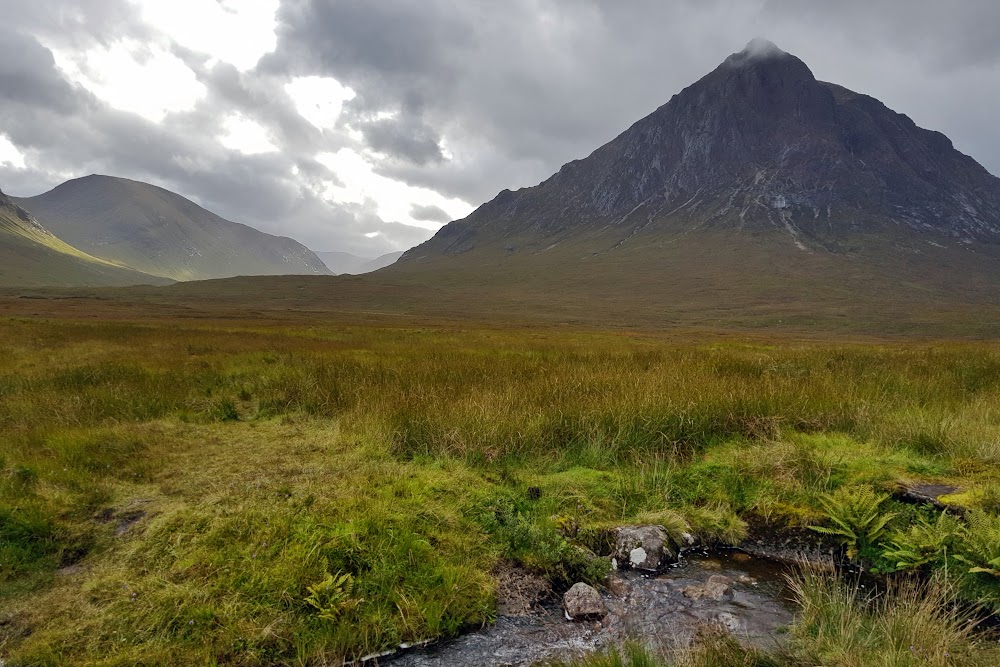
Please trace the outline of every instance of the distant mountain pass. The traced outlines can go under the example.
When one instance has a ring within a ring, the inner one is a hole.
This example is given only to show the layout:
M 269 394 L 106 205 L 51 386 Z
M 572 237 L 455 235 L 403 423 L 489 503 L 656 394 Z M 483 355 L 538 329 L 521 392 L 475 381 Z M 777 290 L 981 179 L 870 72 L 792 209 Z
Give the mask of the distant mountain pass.
M 360 257 L 349 253 L 339 252 L 316 252 L 317 255 L 333 273 L 338 274 L 358 275 L 372 272 L 393 264 L 403 255 L 403 250 L 383 255 L 373 259 Z
M 245 225 L 226 220 L 182 197 L 165 189 L 132 180 L 96 175 L 70 181 L 45 194 L 15 201 L 34 215 L 43 225 L 68 243 L 94 256 L 147 273 L 181 281 L 231 277 L 241 275 L 283 275 L 287 274 L 326 275 L 330 273 L 323 262 L 307 248 L 292 239 L 270 235 Z

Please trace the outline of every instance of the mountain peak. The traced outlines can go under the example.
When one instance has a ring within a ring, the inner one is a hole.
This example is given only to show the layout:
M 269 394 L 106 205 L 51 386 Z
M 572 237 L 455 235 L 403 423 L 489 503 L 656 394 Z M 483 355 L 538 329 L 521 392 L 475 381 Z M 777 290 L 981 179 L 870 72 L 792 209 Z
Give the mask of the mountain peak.
M 942 135 L 922 129 L 875 100 L 817 80 L 805 62 L 764 39 L 755 39 L 709 74 L 676 94 L 669 102 L 584 159 L 571 162 L 540 186 L 500 195 L 463 220 L 447 226 L 418 253 L 461 254 L 477 247 L 499 246 L 506 252 L 540 252 L 557 244 L 588 237 L 598 252 L 611 252 L 703 229 L 783 235 L 783 241 L 799 250 L 855 248 L 858 237 L 904 237 L 923 253 L 933 243 L 1000 244 L 1000 181 L 968 157 L 957 152 Z
M 744 49 L 738 54 L 749 59 L 762 59 L 787 56 L 790 55 L 781 49 L 774 43 L 764 38 L 756 37 L 750 41 Z
M 780 48 L 772 42 L 763 38 L 755 38 L 749 42 L 743 50 L 729 56 L 724 62 L 722 68 L 733 71 L 764 73 L 768 72 L 781 73 L 779 78 L 789 81 L 799 80 L 807 82 L 814 82 L 815 78 L 811 70 L 802 60 Z

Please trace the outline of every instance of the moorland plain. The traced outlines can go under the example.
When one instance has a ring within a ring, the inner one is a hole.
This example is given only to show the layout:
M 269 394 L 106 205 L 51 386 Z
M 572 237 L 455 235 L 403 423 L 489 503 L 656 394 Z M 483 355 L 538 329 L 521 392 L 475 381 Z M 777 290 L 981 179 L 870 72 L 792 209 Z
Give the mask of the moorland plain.
M 604 528 L 647 521 L 729 546 L 763 534 L 820 525 L 857 561 L 884 573 L 918 574 L 946 590 L 931 596 L 901 592 L 896 603 L 869 610 L 841 585 L 814 578 L 801 585 L 802 613 L 786 656 L 764 656 L 709 640 L 704 664 L 995 665 L 996 653 L 949 616 L 952 597 L 1000 609 L 1000 350 L 986 342 L 802 340 L 790 336 L 673 334 L 544 325 L 437 324 L 359 315 L 352 319 L 224 320 L 177 319 L 133 305 L 86 322 L 72 299 L 60 318 L 7 316 L 0 326 L 0 650 L 10 665 L 319 664 L 478 626 L 496 616 L 495 568 L 504 563 L 539 572 L 559 589 L 579 580 L 599 582 L 607 568 L 578 547 L 599 549 Z M 939 482 L 960 489 L 946 500 L 966 517 L 882 498 L 906 483 Z M 10 308 L 57 307 L 22 299 Z M 566 523 L 581 527 L 567 538 Z

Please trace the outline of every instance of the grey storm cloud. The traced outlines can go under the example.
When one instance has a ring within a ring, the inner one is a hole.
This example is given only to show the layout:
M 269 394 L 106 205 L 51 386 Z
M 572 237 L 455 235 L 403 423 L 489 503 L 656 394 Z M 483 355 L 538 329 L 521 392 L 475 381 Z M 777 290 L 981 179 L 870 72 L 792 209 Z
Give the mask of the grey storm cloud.
M 279 49 L 261 62 L 262 71 L 329 74 L 359 92 L 347 109 L 361 118 L 375 110 L 405 110 L 376 132 L 364 133 L 371 147 L 388 154 L 380 166 L 382 174 L 480 203 L 501 189 L 535 184 L 572 159 L 585 156 L 709 71 L 755 36 L 763 35 L 803 58 L 820 76 L 876 96 L 925 125 L 943 131 L 994 172 L 1000 171 L 1000 143 L 991 121 L 1000 98 L 1000 71 L 994 66 L 1000 45 L 993 33 L 1000 20 L 1000 4 L 991 0 L 945 3 L 928 0 L 843 1 L 641 0 L 512 0 L 507 3 L 393 0 L 288 0 L 282 4 Z M 410 139 L 442 137 L 456 154 L 452 160 L 422 160 L 411 144 L 387 142 L 385 135 L 399 136 L 416 115 L 424 126 Z
M 27 170 L 0 165 L 0 187 L 15 194 L 34 194 L 54 185 L 66 174 L 107 173 L 153 182 L 188 196 L 226 217 L 291 236 L 317 248 L 372 256 L 421 242 L 432 232 L 379 218 L 374 203 L 332 204 L 317 193 L 335 177 L 316 155 L 358 145 L 371 150 L 379 174 L 479 205 L 503 189 L 535 185 L 570 160 L 585 156 L 718 65 L 754 37 L 762 35 L 805 60 L 818 77 L 872 95 L 926 127 L 942 131 L 994 173 L 1000 173 L 1000 137 L 994 122 L 1000 103 L 1000 3 L 989 0 L 944 3 L 934 0 L 511 0 L 501 3 L 484 0 L 282 0 L 278 13 L 278 47 L 246 73 L 175 44 L 172 52 L 192 69 L 207 93 L 190 112 L 170 113 L 160 124 L 114 109 L 64 77 L 44 43 L 71 50 L 127 38 L 142 42 L 155 32 L 128 0 L 0 0 L 5 27 L 0 35 L 0 130 L 29 158 Z M 320 130 L 299 115 L 283 84 L 298 76 L 329 76 L 355 91 L 335 128 Z M 265 126 L 278 152 L 247 156 L 227 149 L 217 142 L 225 118 L 236 112 Z M 450 216 L 433 206 L 413 209 L 414 219 L 443 224 Z
M 411 209 L 411 216 L 416 220 L 439 223 L 443 224 L 451 221 L 449 214 L 441 208 L 432 205 L 428 206 L 414 205 Z
M 398 157 L 420 166 L 433 162 L 441 162 L 444 158 L 440 145 L 440 137 L 427 125 L 418 118 L 412 118 L 401 121 L 394 119 L 381 119 L 361 124 L 361 130 L 369 147 L 376 151 Z
M 29 35 L 44 35 L 62 46 L 85 47 L 95 43 L 106 45 L 126 36 L 142 39 L 151 35 L 150 29 L 139 20 L 135 6 L 127 0 L 73 0 L 69 1 L 51 0 L 0 0 L 0 11 L 5 25 Z
M 68 115 L 78 109 L 81 99 L 80 93 L 56 71 L 52 53 L 31 37 L 11 30 L 6 26 L 0 28 L 0 96 L 5 106 L 19 106 L 27 109 L 38 107 Z
M 997 39 L 997 30 L 1000 25 L 1000 4 L 992 0 L 960 0 L 956 2 L 936 2 L 927 0 L 875 2 L 868 0 L 839 0 L 835 3 L 818 0 L 769 0 L 764 7 L 763 15 L 770 20 L 792 19 L 798 21 L 812 20 L 826 24 L 830 29 L 850 38 L 862 49 L 882 42 L 888 47 L 907 54 L 927 68 L 945 70 L 979 66 L 991 67 L 1000 63 L 1000 43 Z

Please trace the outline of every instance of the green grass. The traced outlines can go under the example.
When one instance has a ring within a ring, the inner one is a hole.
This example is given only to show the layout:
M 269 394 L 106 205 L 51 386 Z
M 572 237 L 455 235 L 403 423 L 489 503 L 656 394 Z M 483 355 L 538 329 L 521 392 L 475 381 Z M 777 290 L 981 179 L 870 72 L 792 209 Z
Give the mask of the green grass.
M 602 577 L 603 569 L 582 547 L 599 548 L 604 529 L 623 522 L 655 521 L 675 532 L 691 530 L 709 542 L 737 543 L 753 525 L 777 530 L 830 524 L 822 498 L 863 485 L 884 493 L 903 481 L 952 482 L 962 487 L 971 517 L 947 558 L 912 566 L 928 575 L 946 569 L 960 596 L 999 605 L 1000 579 L 992 574 L 1000 437 L 1000 353 L 989 344 L 868 345 L 671 340 L 652 336 L 538 328 L 381 327 L 307 323 L 257 327 L 238 322 L 88 322 L 6 319 L 0 323 L 0 650 L 8 665 L 312 665 L 477 627 L 495 615 L 493 568 L 506 559 L 542 573 L 559 586 Z M 887 502 L 884 511 L 898 514 L 860 556 L 869 566 L 896 569 L 885 553 L 906 540 L 919 517 L 931 523 L 936 514 Z

